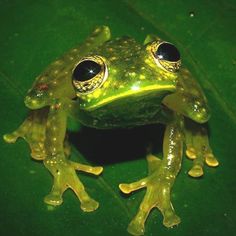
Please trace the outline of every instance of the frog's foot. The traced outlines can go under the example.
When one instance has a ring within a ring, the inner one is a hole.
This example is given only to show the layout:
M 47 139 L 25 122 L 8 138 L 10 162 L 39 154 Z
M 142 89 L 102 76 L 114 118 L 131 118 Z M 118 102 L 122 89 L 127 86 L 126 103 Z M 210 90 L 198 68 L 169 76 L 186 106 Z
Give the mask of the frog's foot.
M 18 129 L 11 133 L 7 134 L 6 133 L 3 137 L 6 142 L 11 143 L 15 143 L 17 139 L 21 137 L 21 138 L 25 139 L 28 144 L 29 144 L 31 151 L 31 157 L 36 160 L 42 160 L 45 158 L 44 141 L 44 136 L 43 136 L 38 133 L 37 136 L 38 137 L 32 136 L 31 135 L 31 131 L 28 131 L 31 129 L 32 123 L 27 119 Z M 29 132 L 28 134 L 25 132 Z
M 151 154 L 147 156 L 149 172 L 149 176 L 136 182 L 128 184 L 120 184 L 119 186 L 120 190 L 124 193 L 130 193 L 137 190 L 145 187 L 147 188 L 145 196 L 140 206 L 137 214 L 131 222 L 128 227 L 128 232 L 133 235 L 143 235 L 145 230 L 145 222 L 150 212 L 154 208 L 158 208 L 162 213 L 164 218 L 163 223 L 166 227 L 172 227 L 180 223 L 180 218 L 176 215 L 170 200 L 170 195 L 171 187 L 173 183 L 174 179 L 169 176 L 165 175 L 164 169 L 161 165 L 162 161 Z
M 45 158 L 45 150 L 44 146 L 45 134 L 46 124 L 48 112 L 48 108 L 42 108 L 42 109 L 31 111 L 29 115 L 26 120 L 22 123 L 18 129 L 11 133 L 3 135 L 4 140 L 9 143 L 14 143 L 18 138 L 22 138 L 26 140 L 26 141 L 29 145 L 31 150 L 31 157 L 37 160 L 41 160 Z
M 31 127 L 32 123 L 31 117 L 28 117 L 21 125 L 20 127 L 11 133 L 5 134 L 3 137 L 4 140 L 8 143 L 15 143 L 17 139 L 21 137 L 24 138 L 25 138 L 25 136 Z
M 211 167 L 215 167 L 219 165 L 219 163 L 213 154 L 211 149 L 209 143 L 207 132 L 207 131 L 202 125 L 198 124 L 195 123 L 191 121 L 187 121 L 187 124 L 185 128 L 185 136 L 186 150 L 186 154 L 189 159 L 193 160 L 193 166 L 189 172 L 188 173 L 190 176 L 195 177 L 201 177 L 204 173 L 203 171 L 204 163 Z
M 76 170 L 96 175 L 100 175 L 104 168 L 100 166 L 94 167 L 88 166 L 64 159 L 58 159 L 54 158 L 56 159 L 44 160 L 45 167 L 46 166 L 52 174 L 54 178 L 54 183 L 51 192 L 45 197 L 44 201 L 48 204 L 56 206 L 62 204 L 63 200 L 61 195 L 69 188 L 73 190 L 79 199 L 81 203 L 81 209 L 86 212 L 90 212 L 95 210 L 99 207 L 99 203 L 90 197 L 85 190 L 83 185 L 76 174 Z

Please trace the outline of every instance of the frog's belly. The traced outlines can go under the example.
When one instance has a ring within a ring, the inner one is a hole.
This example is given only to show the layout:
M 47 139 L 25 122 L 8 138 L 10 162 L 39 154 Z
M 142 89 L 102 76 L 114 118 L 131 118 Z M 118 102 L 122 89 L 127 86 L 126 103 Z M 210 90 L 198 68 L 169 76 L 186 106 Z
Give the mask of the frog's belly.
M 132 127 L 150 124 L 159 123 L 167 123 L 171 116 L 171 112 L 161 104 L 162 97 L 147 97 L 138 98 L 121 99 L 98 108 L 91 111 L 85 111 L 81 112 L 79 119 L 81 123 L 87 126 L 103 129 L 120 128 Z

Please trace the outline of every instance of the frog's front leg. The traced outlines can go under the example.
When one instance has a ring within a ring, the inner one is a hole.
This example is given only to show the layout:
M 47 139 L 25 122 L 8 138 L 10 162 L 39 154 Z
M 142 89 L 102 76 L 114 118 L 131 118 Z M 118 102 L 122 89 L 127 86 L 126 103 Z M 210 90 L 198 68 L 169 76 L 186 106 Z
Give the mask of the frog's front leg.
M 186 155 L 189 159 L 193 160 L 193 166 L 189 172 L 188 173 L 190 176 L 195 177 L 199 177 L 203 175 L 203 171 L 204 163 L 211 167 L 215 167 L 219 165 L 219 163 L 213 154 L 209 144 L 208 136 L 206 128 L 201 124 L 199 124 L 187 118 L 185 118 L 185 124 L 184 128 L 186 148 Z
M 45 147 L 44 149 L 45 137 L 46 126 L 48 115 L 49 109 L 50 108 L 47 107 L 35 110 L 31 110 L 28 116 L 25 120 L 16 130 L 11 133 L 5 134 L 3 137 L 6 142 L 11 143 L 15 143 L 18 138 L 22 138 L 29 144 L 31 151 L 31 157 L 36 160 L 43 160 L 45 157 Z M 66 137 L 64 143 L 64 151 L 67 156 L 71 155 L 70 154 L 70 146 L 68 142 L 68 137 Z
M 44 147 L 45 137 L 45 133 L 46 123 L 49 109 L 48 107 L 40 109 L 36 110 L 31 110 L 29 115 L 26 119 L 20 126 L 18 129 L 11 133 L 3 135 L 4 140 L 9 143 L 13 143 L 20 137 L 26 140 L 26 141 L 29 145 L 31 150 L 31 157 L 37 160 L 41 160 L 45 158 L 45 151 Z
M 68 108 L 70 105 L 59 102 L 57 102 L 50 107 L 46 128 L 45 145 L 46 157 L 44 160 L 44 164 L 54 177 L 54 183 L 50 194 L 45 197 L 45 202 L 52 205 L 60 205 L 62 202 L 62 195 L 66 189 L 71 188 L 75 193 L 79 199 L 81 203 L 81 209 L 85 211 L 91 211 L 96 210 L 99 204 L 88 195 L 85 190 L 83 185 L 76 174 L 76 170 L 82 171 L 96 175 L 98 175 L 102 172 L 103 168 L 99 166 L 95 167 L 80 164 L 69 160 L 65 156 L 64 148 L 63 143 L 65 137 L 67 116 L 69 111 Z
M 158 208 L 162 213 L 164 218 L 162 223 L 167 227 L 171 227 L 180 223 L 180 218 L 176 215 L 170 199 L 171 188 L 172 188 L 175 178 L 180 170 L 182 157 L 183 137 L 181 129 L 181 119 L 176 119 L 178 120 L 168 125 L 165 131 L 163 147 L 163 154 L 164 156 L 162 160 L 156 157 L 151 154 L 147 155 L 148 167 L 149 173 L 148 177 L 136 182 L 129 184 L 120 184 L 119 187 L 123 193 L 129 193 L 138 189 L 146 187 L 146 193 L 144 198 L 140 206 L 137 214 L 134 218 L 129 225 L 128 230 L 130 234 L 137 235 L 143 235 L 145 227 L 144 226 L 146 219 L 153 208 Z

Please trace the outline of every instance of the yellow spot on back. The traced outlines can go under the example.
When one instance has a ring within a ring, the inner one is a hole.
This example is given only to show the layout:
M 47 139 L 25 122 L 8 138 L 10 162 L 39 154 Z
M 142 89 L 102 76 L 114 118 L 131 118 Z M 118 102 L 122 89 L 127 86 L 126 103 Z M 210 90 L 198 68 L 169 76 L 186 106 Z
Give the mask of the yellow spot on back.
M 129 75 L 133 77 L 137 74 L 134 72 L 129 72 Z
M 145 75 L 141 74 L 140 77 L 141 80 L 144 80 L 146 78 Z

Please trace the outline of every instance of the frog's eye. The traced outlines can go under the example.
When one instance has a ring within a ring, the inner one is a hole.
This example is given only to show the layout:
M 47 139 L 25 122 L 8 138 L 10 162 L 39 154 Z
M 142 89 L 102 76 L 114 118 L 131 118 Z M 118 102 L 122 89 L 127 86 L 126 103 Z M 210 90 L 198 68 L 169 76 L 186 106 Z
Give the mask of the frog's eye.
M 88 57 L 84 58 L 74 67 L 72 75 L 72 82 L 75 88 L 78 95 L 83 94 L 87 94 L 92 92 L 96 89 L 100 87 L 104 82 L 107 79 L 108 73 L 107 67 L 103 58 L 99 56 L 90 56 L 92 57 Z
M 175 72 L 179 69 L 181 65 L 181 61 L 180 54 L 177 48 L 172 44 L 168 42 L 161 42 L 156 41 L 151 44 L 151 52 L 157 65 L 164 69 L 165 70 L 171 72 Z

